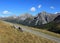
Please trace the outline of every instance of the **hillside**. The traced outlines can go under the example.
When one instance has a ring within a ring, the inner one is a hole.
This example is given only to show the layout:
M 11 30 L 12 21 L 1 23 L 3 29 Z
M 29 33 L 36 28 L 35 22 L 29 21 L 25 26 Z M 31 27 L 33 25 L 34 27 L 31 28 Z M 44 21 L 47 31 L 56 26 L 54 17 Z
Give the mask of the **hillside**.
M 18 30 L 13 28 L 12 25 L 9 24 L 2 21 L 0 21 L 0 43 L 55 43 L 55 42 L 41 37 L 36 36 L 32 34 L 26 32 L 22 32 Z
M 43 25 L 42 26 L 38 26 L 38 28 L 42 28 L 47 30 L 50 31 L 57 33 L 59 33 L 60 35 L 60 15 L 56 17 L 53 21 Z

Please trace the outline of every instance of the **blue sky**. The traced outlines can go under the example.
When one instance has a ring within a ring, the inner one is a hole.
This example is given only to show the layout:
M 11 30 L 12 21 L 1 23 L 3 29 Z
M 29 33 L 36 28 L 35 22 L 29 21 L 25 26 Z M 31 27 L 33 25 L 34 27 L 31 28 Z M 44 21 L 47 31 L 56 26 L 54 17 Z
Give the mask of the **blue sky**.
M 35 15 L 40 12 L 43 11 L 45 11 L 51 13 L 55 13 L 60 12 L 60 0 L 0 0 L 0 16 L 5 16 L 18 15 L 26 13 L 31 13 L 29 14 Z

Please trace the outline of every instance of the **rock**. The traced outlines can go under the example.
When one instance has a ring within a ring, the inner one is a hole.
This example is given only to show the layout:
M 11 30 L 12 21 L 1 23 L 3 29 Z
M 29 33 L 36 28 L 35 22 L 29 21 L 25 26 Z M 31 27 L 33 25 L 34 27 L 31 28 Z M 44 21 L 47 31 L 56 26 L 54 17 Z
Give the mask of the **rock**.
M 20 26 L 14 25 L 13 24 L 14 29 L 18 29 L 22 32 L 23 32 L 22 28 Z

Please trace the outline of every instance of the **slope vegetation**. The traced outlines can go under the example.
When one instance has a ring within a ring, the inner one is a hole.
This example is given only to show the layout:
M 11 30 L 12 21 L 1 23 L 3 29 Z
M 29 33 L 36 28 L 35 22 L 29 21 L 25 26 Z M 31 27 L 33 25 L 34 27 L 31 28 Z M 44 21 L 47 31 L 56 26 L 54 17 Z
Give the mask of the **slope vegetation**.
M 41 37 L 38 37 L 32 34 L 26 32 L 22 32 L 18 30 L 13 28 L 10 24 L 0 21 L 0 43 L 55 43 L 55 42 Z

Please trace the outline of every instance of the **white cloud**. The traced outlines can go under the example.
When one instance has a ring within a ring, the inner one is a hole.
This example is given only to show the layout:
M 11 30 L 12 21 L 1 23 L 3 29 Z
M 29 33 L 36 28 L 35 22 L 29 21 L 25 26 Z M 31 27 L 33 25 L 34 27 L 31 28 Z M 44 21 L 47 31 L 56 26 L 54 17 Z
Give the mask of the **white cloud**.
M 55 12 L 54 14 L 60 13 L 60 12 Z
M 58 12 L 55 12 L 56 15 Z
M 55 9 L 55 7 L 53 6 L 49 7 L 52 9 Z
M 5 14 L 9 14 L 12 13 L 6 10 L 1 13 Z
M 42 6 L 43 5 L 38 5 L 38 8 L 41 8 Z
M 32 12 L 36 11 L 36 9 L 37 8 L 33 7 L 30 9 Z

